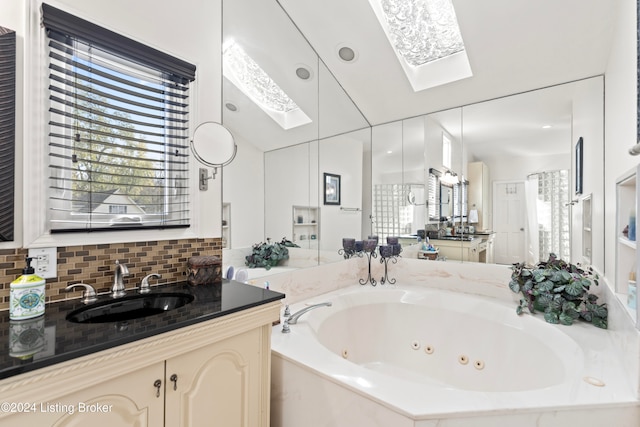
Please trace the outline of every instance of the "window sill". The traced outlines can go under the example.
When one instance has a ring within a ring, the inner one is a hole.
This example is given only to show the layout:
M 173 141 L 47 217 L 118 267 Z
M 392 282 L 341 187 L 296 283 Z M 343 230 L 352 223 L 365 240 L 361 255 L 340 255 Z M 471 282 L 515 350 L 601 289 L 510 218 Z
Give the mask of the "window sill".
M 31 248 L 44 247 L 60 247 L 93 244 L 110 244 L 141 241 L 154 241 L 163 240 L 186 239 L 205 237 L 217 237 L 215 236 L 198 236 L 195 230 L 189 229 L 145 230 L 104 232 L 70 233 L 51 234 L 47 233 L 30 242 L 27 247 Z

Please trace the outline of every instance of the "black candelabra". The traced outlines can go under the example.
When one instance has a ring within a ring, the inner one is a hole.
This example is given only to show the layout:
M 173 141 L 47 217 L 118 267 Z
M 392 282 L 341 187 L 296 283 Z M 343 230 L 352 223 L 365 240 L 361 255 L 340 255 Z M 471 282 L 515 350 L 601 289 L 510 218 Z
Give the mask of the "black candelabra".
M 396 284 L 396 279 L 388 277 L 388 264 L 390 260 L 395 265 L 402 250 L 397 237 L 387 237 L 387 245 L 382 245 L 378 246 L 378 240 L 377 236 L 369 236 L 369 239 L 358 241 L 352 238 L 343 238 L 343 248 L 337 252 L 346 259 L 348 259 L 356 256 L 360 257 L 367 256 L 368 274 L 366 279 L 360 279 L 359 282 L 362 286 L 368 283 L 375 287 L 379 282 L 372 276 L 371 261 L 379 256 L 375 249 L 379 249 L 380 263 L 384 265 L 384 274 L 379 283 L 383 284 L 387 283 L 392 284 Z

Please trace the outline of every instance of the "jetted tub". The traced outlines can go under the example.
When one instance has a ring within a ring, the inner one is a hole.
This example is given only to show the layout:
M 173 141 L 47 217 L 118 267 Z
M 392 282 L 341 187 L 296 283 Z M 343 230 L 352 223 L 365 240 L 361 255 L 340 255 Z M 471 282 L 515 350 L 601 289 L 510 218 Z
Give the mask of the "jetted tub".
M 311 304 L 329 301 L 334 305 L 315 309 L 303 315 L 288 334 L 281 333 L 281 326 L 274 327 L 272 338 L 272 426 L 425 426 L 454 426 L 509 426 L 516 421 L 521 426 L 564 426 L 579 422 L 584 426 L 640 426 L 640 408 L 618 360 L 607 332 L 586 324 L 576 324 L 569 327 L 546 324 L 541 316 L 515 315 L 515 303 L 415 286 L 357 286 L 320 296 L 292 306 L 292 313 Z

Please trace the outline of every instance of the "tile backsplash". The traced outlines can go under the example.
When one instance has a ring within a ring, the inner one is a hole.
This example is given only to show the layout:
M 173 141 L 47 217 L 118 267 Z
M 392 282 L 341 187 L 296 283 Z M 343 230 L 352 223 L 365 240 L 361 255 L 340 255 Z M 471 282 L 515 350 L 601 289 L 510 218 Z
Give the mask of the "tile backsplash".
M 57 247 L 57 277 L 46 281 L 46 303 L 80 297 L 81 290 L 69 293 L 63 291 L 68 285 L 81 282 L 93 285 L 98 293 L 109 292 L 113 283 L 114 264 L 116 260 L 127 265 L 130 276 L 123 278 L 127 289 L 137 287 L 145 275 L 152 273 L 162 274 L 162 279 L 150 281 L 152 285 L 186 280 L 185 270 L 188 259 L 193 256 L 216 255 L 222 257 L 222 238 L 206 238 L 204 239 L 190 239 L 136 242 L 62 247 Z M 28 251 L 24 248 L 0 250 L 0 311 L 9 309 L 9 284 L 22 273 Z

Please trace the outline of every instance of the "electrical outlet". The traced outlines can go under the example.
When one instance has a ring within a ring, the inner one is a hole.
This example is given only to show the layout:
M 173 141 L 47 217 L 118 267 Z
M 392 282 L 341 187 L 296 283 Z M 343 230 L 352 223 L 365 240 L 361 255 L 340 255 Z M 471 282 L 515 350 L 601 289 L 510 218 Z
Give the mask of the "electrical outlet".
M 57 250 L 54 246 L 53 248 L 41 248 L 29 249 L 29 253 L 28 256 L 32 258 L 31 266 L 35 269 L 35 274 L 43 278 L 57 278 Z

